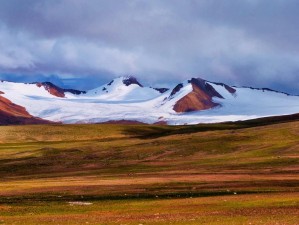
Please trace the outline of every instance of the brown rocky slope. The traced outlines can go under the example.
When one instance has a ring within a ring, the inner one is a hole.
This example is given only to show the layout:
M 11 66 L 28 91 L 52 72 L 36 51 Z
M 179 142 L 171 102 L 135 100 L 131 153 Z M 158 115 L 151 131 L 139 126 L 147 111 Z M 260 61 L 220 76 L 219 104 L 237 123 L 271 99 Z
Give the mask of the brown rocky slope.
M 15 104 L 6 98 L 2 96 L 1 95 L 1 94 L 5 94 L 4 93 L 0 91 L 0 120 L 0 125 L 19 124 L 47 124 L 52 122 L 45 120 L 33 116 L 28 113 L 25 108 L 19 105 Z
M 200 78 L 192 78 L 189 82 L 192 86 L 192 91 L 176 102 L 176 103 L 173 108 L 175 112 L 188 112 L 193 111 L 204 110 L 212 108 L 218 106 L 221 104 L 213 102 L 213 98 L 215 97 L 219 98 L 223 98 L 213 87 L 213 86 L 208 83 L 204 80 Z M 223 84 L 227 91 L 228 91 L 232 94 L 234 94 L 236 90 L 233 88 Z M 173 91 L 171 95 L 173 95 L 177 92 L 183 87 L 181 83 L 181 86 L 177 86 Z

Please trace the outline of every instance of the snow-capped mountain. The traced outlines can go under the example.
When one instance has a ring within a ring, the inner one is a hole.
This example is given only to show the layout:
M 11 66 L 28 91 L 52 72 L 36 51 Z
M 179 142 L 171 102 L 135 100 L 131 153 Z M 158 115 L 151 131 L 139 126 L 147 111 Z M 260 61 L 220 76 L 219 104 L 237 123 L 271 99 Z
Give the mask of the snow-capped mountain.
M 161 93 L 157 90 L 153 88 L 148 87 L 144 87 L 139 83 L 135 77 L 129 76 L 120 77 L 113 80 L 107 84 L 95 89 L 89 91 L 84 95 L 82 97 L 90 98 L 94 98 L 99 100 L 114 101 L 122 101 L 127 102 L 142 101 L 158 97 Z
M 22 123 L 22 119 L 28 123 L 45 123 L 49 121 L 67 123 L 98 123 L 110 121 L 136 121 L 146 123 L 191 124 L 243 120 L 269 116 L 299 113 L 299 97 L 273 91 L 269 89 L 260 89 L 241 87 L 232 87 L 225 84 L 211 82 L 198 78 L 187 80 L 179 84 L 172 89 L 145 87 L 135 78 L 130 76 L 116 78 L 107 84 L 86 92 L 70 89 L 63 89 L 51 83 L 33 83 L 29 84 L 8 82 L 4 81 L 0 82 L 0 124 L 14 123 L 17 118 L 18 123 Z

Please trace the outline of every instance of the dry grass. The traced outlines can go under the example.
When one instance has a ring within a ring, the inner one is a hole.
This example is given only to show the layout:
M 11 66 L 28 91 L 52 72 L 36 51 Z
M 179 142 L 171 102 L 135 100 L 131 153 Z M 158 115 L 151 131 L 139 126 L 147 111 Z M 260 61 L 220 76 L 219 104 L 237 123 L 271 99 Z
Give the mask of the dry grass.
M 265 126 L 250 126 L 242 124 L 220 124 L 179 127 L 136 125 L 48 125 L 0 127 L 0 223 L 11 224 L 82 224 L 86 222 L 93 224 L 255 224 L 298 224 L 299 201 L 299 121 Z M 69 204 L 69 202 L 89 202 L 94 203 L 89 205 Z

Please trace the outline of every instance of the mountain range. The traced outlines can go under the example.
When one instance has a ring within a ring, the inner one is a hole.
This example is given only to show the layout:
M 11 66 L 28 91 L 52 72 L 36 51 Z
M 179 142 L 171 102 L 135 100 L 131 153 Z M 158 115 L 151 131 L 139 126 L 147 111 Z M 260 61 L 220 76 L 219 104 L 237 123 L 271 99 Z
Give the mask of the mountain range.
M 134 76 L 125 76 L 117 78 L 106 84 L 88 91 L 81 91 L 73 89 L 63 89 L 49 82 L 25 83 L 19 83 L 4 81 L 0 81 L 0 124 L 30 124 L 53 123 L 134 123 L 167 124 L 174 125 L 206 123 L 244 120 L 264 117 L 299 113 L 299 97 L 265 88 L 239 87 L 231 86 L 221 83 L 210 82 L 200 78 L 192 78 L 176 85 L 172 88 L 156 88 L 143 86 Z

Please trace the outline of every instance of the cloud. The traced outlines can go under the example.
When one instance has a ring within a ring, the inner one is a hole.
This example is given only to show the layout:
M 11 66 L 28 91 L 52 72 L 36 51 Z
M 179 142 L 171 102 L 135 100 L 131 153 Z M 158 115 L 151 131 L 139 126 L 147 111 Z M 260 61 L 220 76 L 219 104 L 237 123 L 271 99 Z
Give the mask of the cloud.
M 139 0 L 91 0 L 87 1 L 83 0 L 30 0 L 24 1 L 2 0 L 0 10 L 0 74 L 9 74 L 11 78 L 23 76 L 24 80 L 38 78 L 46 78 L 54 74 L 70 84 L 88 88 L 96 82 L 104 82 L 116 76 L 128 74 L 135 74 L 147 83 L 167 83 L 172 84 L 192 76 L 200 76 L 209 80 L 220 81 L 236 85 L 266 86 L 298 94 L 299 82 L 299 51 L 298 47 L 299 31 L 296 24 L 299 18 L 298 0 L 247 0 L 241 1 L 193 0 L 183 1 L 177 0 L 153 1 Z

